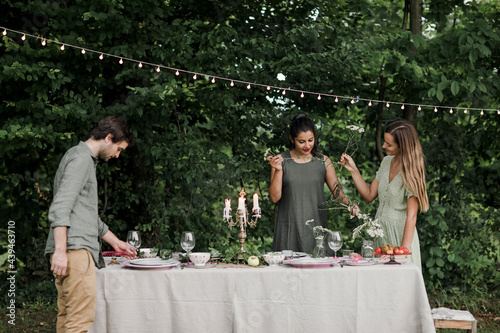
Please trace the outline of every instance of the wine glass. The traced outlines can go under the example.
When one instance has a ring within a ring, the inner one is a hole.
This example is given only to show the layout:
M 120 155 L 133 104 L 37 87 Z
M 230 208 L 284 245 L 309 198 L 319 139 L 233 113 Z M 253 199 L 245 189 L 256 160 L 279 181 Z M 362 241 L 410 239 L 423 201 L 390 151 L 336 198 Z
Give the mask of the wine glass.
M 193 232 L 189 231 L 184 231 L 181 236 L 181 238 L 180 243 L 182 248 L 188 253 L 195 247 L 195 237 Z
M 328 236 L 327 240 L 329 248 L 335 251 L 335 258 L 337 258 L 337 251 L 342 247 L 343 243 L 343 241 L 342 236 L 340 231 L 332 231 Z
M 129 244 L 137 251 L 141 244 L 141 237 L 139 231 L 135 231 L 131 230 L 132 231 L 128 231 L 127 239 L 127 243 Z

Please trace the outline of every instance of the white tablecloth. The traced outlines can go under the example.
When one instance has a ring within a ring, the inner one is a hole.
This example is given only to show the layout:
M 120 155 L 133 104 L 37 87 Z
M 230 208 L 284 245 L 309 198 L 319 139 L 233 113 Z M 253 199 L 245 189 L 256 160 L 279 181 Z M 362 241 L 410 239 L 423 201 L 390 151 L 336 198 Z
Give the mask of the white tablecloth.
M 412 263 L 400 265 L 381 265 L 358 267 L 349 266 L 317 269 L 302 269 L 283 266 L 251 268 L 212 268 L 208 269 L 178 268 L 167 270 L 140 270 L 111 266 L 97 271 L 97 310 L 94 324 L 89 332 L 95 333 L 116 332 L 217 332 L 255 332 L 259 333 L 306 332 L 359 332 L 363 333 L 402 332 L 435 332 L 429 304 L 420 270 Z

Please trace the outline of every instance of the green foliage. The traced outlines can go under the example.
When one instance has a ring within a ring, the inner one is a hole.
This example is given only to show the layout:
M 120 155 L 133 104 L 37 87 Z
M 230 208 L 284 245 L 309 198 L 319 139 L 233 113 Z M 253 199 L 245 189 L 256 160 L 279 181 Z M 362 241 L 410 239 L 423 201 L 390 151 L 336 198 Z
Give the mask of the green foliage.
M 42 252 L 48 229 L 47 213 L 52 197 L 52 184 L 57 166 L 66 150 L 86 138 L 99 119 L 110 114 L 124 115 L 137 138 L 137 146 L 127 149 L 118 160 L 98 164 L 100 216 L 122 240 L 130 228 L 143 231 L 143 246 L 180 250 L 179 235 L 186 228 L 195 231 L 197 252 L 215 248 L 233 259 L 238 243 L 236 230 L 230 231 L 222 220 L 223 198 L 235 199 L 242 185 L 248 193 L 259 192 L 263 216 L 255 228 L 248 230 L 248 252 L 258 254 L 269 250 L 273 226 L 273 207 L 268 194 L 270 167 L 262 160 L 265 149 L 286 150 L 288 123 L 297 112 L 307 112 L 317 122 L 320 150 L 336 162 L 348 139 L 346 125 L 359 125 L 367 129 L 354 157 L 365 179 L 372 180 L 379 165 L 376 149 L 377 128 L 406 113 L 398 107 L 378 108 L 361 101 L 324 99 L 261 89 L 217 80 L 214 85 L 207 77 L 160 71 L 126 61 L 122 66 L 111 56 L 98 61 L 98 54 L 67 48 L 64 52 L 53 42 L 42 48 L 39 40 L 28 38 L 25 42 L 10 32 L 0 40 L 0 216 L 3 221 L 16 220 L 16 256 L 25 271 L 50 278 Z M 403 2 L 385 1 L 226 1 L 218 2 L 196 1 L 21 1 L 11 0 L 2 4 L 2 26 L 106 53 L 200 73 L 302 90 L 428 105 L 498 108 L 500 92 L 498 76 L 500 45 L 498 18 L 500 7 L 496 2 L 449 3 L 435 0 L 422 10 L 423 35 L 414 35 L 402 28 Z M 431 211 L 418 217 L 425 282 L 432 287 L 440 281 L 449 286 L 490 288 L 498 283 L 498 255 L 500 157 L 498 115 L 423 110 L 414 114 L 426 157 Z M 361 244 L 349 240 L 356 224 L 345 215 L 330 216 L 330 227 L 343 231 L 346 248 L 359 249 Z M 345 192 L 357 196 L 345 171 L 338 172 Z M 377 205 L 361 203 L 361 209 L 373 216 Z

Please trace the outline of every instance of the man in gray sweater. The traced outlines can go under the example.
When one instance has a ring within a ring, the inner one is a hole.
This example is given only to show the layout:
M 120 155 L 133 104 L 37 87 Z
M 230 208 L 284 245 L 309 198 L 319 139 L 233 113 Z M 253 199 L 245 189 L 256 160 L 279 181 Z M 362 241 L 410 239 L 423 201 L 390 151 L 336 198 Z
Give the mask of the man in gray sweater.
M 125 252 L 128 258 L 136 257 L 135 250 L 128 244 L 118 239 L 98 216 L 98 186 L 96 176 L 96 167 L 98 158 L 107 161 L 112 158 L 118 158 L 121 152 L 134 143 L 135 139 L 124 119 L 116 116 L 110 116 L 101 120 L 87 141 L 81 142 L 67 151 L 60 162 L 54 181 L 54 198 L 49 210 L 50 229 L 44 254 L 51 254 L 51 270 L 56 278 L 55 284 L 58 291 L 58 304 L 57 333 L 86 332 L 94 321 L 96 306 L 96 288 L 95 267 L 105 267 L 101 254 L 99 237 L 109 243 L 116 251 Z

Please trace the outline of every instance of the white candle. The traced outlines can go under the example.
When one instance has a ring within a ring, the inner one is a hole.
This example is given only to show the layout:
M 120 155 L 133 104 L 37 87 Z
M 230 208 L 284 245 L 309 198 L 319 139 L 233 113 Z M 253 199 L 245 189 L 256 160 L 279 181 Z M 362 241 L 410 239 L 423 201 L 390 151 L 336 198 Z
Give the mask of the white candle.
M 253 210 L 258 209 L 259 209 L 259 203 L 258 198 L 259 198 L 257 193 L 254 193 L 253 198 Z
M 241 209 L 244 213 L 245 209 L 245 198 L 243 197 L 239 197 L 238 201 L 239 200 L 238 208 L 239 210 Z
M 225 199 L 225 208 L 229 211 L 231 207 L 231 199 Z

